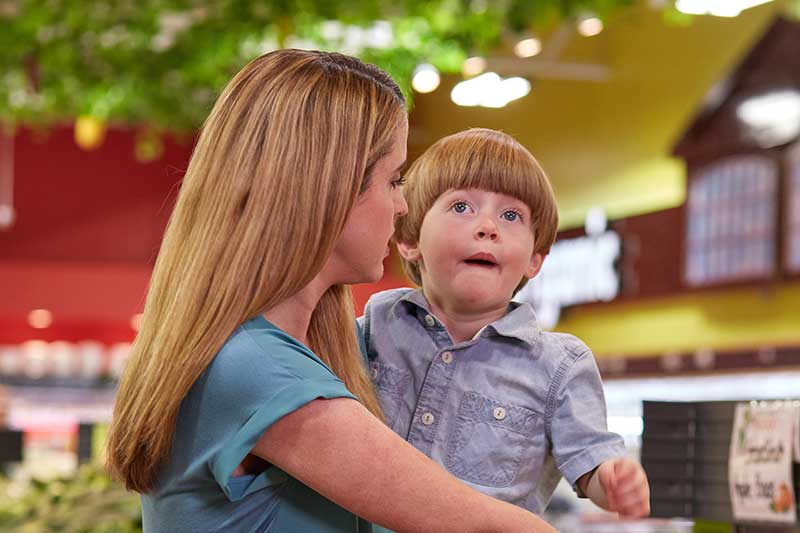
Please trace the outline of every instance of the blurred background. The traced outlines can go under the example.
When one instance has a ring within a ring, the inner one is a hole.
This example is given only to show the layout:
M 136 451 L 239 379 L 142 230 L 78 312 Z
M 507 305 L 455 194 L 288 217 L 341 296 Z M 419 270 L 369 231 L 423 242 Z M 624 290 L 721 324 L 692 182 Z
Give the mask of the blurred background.
M 338 50 L 384 67 L 399 81 L 410 101 L 409 161 L 442 136 L 470 127 L 496 128 L 515 136 L 538 158 L 554 183 L 561 216 L 560 236 L 541 274 L 516 296 L 533 304 L 544 327 L 580 336 L 593 350 L 604 377 L 611 429 L 623 435 L 632 455 L 645 463 L 665 457 L 647 455 L 644 400 L 693 402 L 800 398 L 800 1 L 796 0 L 252 0 L 38 0 L 0 0 L 0 428 L 0 531 L 138 531 L 138 500 L 110 481 L 99 466 L 104 429 L 110 417 L 116 383 L 137 330 L 152 265 L 199 127 L 225 82 L 251 58 L 281 47 Z M 654 520 L 621 523 L 560 486 L 546 516 L 564 531 L 797 531 L 796 527 L 733 525 L 724 476 L 713 480 L 714 512 L 697 505 L 697 480 L 652 476 Z M 379 284 L 353 287 L 358 310 L 376 290 L 410 285 L 393 253 Z M 671 436 L 678 451 L 674 465 L 692 462 L 692 435 Z

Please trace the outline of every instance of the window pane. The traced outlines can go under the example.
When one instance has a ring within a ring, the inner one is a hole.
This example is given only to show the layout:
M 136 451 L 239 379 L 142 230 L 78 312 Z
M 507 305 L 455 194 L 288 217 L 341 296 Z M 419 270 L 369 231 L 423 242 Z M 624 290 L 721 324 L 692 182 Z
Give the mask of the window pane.
M 777 207 L 777 166 L 770 158 L 754 155 L 728 157 L 701 169 L 691 181 L 687 203 L 687 218 L 685 280 L 690 286 L 701 286 L 770 276 L 774 272 Z M 800 181 L 800 164 L 797 177 Z

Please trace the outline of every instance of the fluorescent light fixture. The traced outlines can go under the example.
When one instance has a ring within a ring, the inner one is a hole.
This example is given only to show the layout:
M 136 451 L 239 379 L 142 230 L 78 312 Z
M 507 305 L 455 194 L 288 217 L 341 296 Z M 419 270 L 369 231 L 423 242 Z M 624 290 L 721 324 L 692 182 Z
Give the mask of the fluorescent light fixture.
M 800 132 L 800 91 L 787 89 L 767 93 L 749 98 L 739 105 L 736 112 L 739 119 L 748 126 L 750 133 L 761 146 L 766 148 L 786 143 L 796 138 Z
M 722 17 L 733 17 L 737 16 L 744 10 L 772 1 L 773 0 L 677 0 L 675 4 L 676 8 L 680 11 L 687 14 L 702 15 L 712 15 Z
M 427 63 L 424 63 L 417 66 L 412 77 L 412 86 L 417 92 L 424 93 L 429 93 L 435 90 L 440 85 L 440 76 L 438 71 L 435 66 Z
M 530 82 L 524 78 L 514 77 L 504 79 L 494 72 L 488 72 L 474 78 L 459 83 L 451 90 L 451 101 L 460 106 L 479 106 L 493 108 L 502 108 L 511 101 L 521 98 L 530 92 Z
M 540 40 L 534 37 L 531 37 L 520 40 L 514 47 L 514 52 L 518 57 L 523 58 L 532 57 L 540 53 L 542 47 Z

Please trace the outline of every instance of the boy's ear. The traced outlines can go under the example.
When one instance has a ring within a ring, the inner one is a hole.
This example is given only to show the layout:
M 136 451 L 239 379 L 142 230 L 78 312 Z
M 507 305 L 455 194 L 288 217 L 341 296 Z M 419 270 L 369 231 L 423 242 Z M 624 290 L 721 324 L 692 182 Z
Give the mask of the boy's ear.
M 402 258 L 410 262 L 416 262 L 422 257 L 417 244 L 413 244 L 397 241 L 397 247 L 398 251 Z
M 528 267 L 525 273 L 525 277 L 530 279 L 536 276 L 542 268 L 545 257 L 545 255 L 539 252 L 537 252 L 532 254 L 530 262 Z

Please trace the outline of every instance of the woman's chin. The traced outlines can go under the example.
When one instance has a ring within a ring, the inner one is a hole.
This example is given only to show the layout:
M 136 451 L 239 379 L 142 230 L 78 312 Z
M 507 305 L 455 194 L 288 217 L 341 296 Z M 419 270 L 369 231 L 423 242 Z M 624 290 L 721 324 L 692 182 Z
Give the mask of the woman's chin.
M 380 264 L 368 272 L 364 272 L 354 273 L 348 280 L 343 282 L 343 283 L 351 285 L 368 284 L 376 283 L 382 279 L 384 272 L 384 268 L 382 262 Z

